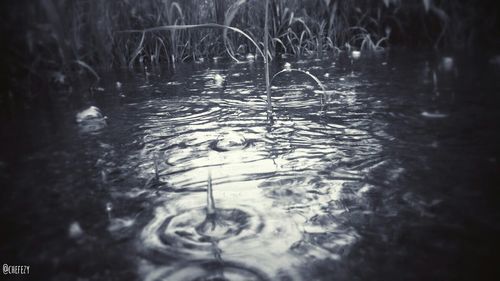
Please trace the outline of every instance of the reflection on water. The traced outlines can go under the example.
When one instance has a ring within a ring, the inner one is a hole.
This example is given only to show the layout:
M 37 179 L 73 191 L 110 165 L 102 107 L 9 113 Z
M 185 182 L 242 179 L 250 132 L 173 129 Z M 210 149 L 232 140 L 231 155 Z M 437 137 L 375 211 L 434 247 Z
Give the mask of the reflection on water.
M 91 134 L 79 131 L 73 123 L 62 123 L 61 129 L 46 137 L 51 145 L 37 148 L 29 159 L 14 164 L 21 168 L 12 175 L 30 174 L 30 178 L 12 177 L 13 186 L 33 186 L 36 180 L 41 191 L 24 188 L 10 193 L 11 206 L 27 201 L 33 209 L 43 211 L 35 215 L 21 211 L 18 216 L 36 217 L 46 225 L 80 225 L 79 239 L 48 243 L 59 247 L 44 248 L 28 260 L 33 264 L 44 264 L 53 269 L 54 280 L 63 280 L 70 273 L 74 279 L 98 272 L 97 280 L 106 280 L 106 262 L 119 260 L 110 272 L 129 269 L 123 278 L 147 280 L 418 280 L 427 277 L 453 278 L 461 269 L 456 265 L 471 259 L 487 262 L 488 252 L 485 242 L 499 229 L 494 222 L 498 216 L 488 199 L 498 164 L 494 154 L 499 138 L 492 120 L 496 120 L 494 86 L 486 87 L 480 95 L 472 96 L 470 80 L 458 78 L 457 62 L 445 68 L 424 58 L 389 58 L 348 62 L 328 60 L 290 62 L 322 79 L 327 89 L 325 107 L 321 106 L 320 93 L 306 77 L 285 74 L 275 81 L 273 95 L 275 123 L 267 123 L 262 71 L 259 64 L 227 64 L 186 66 L 167 80 L 155 76 L 122 78 L 119 90 L 111 80 L 109 90 L 97 99 L 97 104 L 107 118 L 107 126 Z M 50 242 L 61 236 L 57 230 L 44 230 L 41 235 Z M 48 162 L 48 176 L 28 168 Z M 88 257 L 105 248 L 106 254 L 93 260 Z M 77 268 L 61 274 L 59 269 L 69 264 Z M 47 255 L 60 257 L 67 262 L 46 260 Z M 67 212 L 60 220 L 53 215 L 61 210 Z M 431 265 L 437 268 L 433 273 L 421 269 Z M 463 248 L 463 237 L 468 237 L 468 246 Z M 76 111 L 62 110 L 62 114 L 71 115 Z M 468 79 L 487 79 L 468 74 Z M 67 254 L 62 254 L 64 248 L 75 249 Z M 20 197 L 21 190 L 31 195 Z M 55 206 L 48 202 L 66 202 Z
M 320 119 L 317 114 L 320 109 L 319 98 L 308 83 L 301 80 L 274 88 L 274 101 L 277 108 L 276 122 L 271 126 L 266 123 L 264 93 L 254 92 L 255 81 L 235 74 L 247 70 L 243 67 L 226 74 L 225 87 L 221 88 L 220 83 L 212 84 L 213 77 L 224 70 L 211 70 L 187 78 L 186 85 L 204 84 L 204 88 L 195 95 L 183 97 L 174 104 L 167 98 L 149 100 L 144 106 L 149 110 L 140 110 L 146 115 L 141 126 L 148 130 L 140 132 L 143 147 L 137 155 L 131 154 L 131 159 L 141 159 L 142 163 L 136 172 L 140 178 L 148 179 L 159 173 L 159 187 L 168 190 L 183 190 L 175 193 L 167 192 L 155 199 L 156 207 L 154 217 L 143 230 L 138 248 L 143 252 L 146 259 L 162 265 L 182 258 L 183 262 L 218 259 L 258 269 L 272 280 L 277 278 L 302 280 L 305 276 L 290 273 L 296 270 L 307 273 L 309 266 L 319 260 L 339 260 L 349 252 L 349 247 L 360 238 L 355 229 L 346 225 L 350 206 L 344 200 L 343 192 L 347 184 L 354 181 L 362 182 L 371 168 L 383 162 L 381 141 L 371 138 L 369 131 L 359 125 L 355 128 Z M 349 118 L 350 122 L 370 124 L 369 116 L 366 112 L 370 101 L 360 96 L 353 88 L 357 86 L 354 75 L 346 83 L 351 89 L 333 96 L 329 112 L 336 118 Z M 212 174 L 215 201 L 218 211 L 212 222 L 207 222 L 207 217 L 204 191 L 208 171 Z M 168 280 L 185 280 L 186 276 L 173 269 Z M 340 115 L 346 104 L 352 109 Z M 208 271 L 206 278 L 193 280 L 212 280 Z M 147 264 L 148 272 L 152 271 L 152 264 Z M 194 114 L 183 115 L 183 109 Z M 163 114 L 171 118 L 157 118 Z M 155 168 L 155 158 L 160 164 Z

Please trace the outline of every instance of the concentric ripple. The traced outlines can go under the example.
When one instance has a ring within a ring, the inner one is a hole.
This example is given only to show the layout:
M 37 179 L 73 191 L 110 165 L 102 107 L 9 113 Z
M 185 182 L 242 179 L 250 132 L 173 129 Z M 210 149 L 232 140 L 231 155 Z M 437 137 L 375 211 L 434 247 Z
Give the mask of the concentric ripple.
M 210 215 L 206 215 L 205 208 L 198 208 L 170 217 L 162 224 L 158 230 L 158 235 L 163 243 L 172 245 L 180 241 L 185 245 L 202 243 L 221 240 L 236 237 L 244 231 L 252 233 L 257 233 L 263 226 L 256 217 L 252 217 L 246 211 L 239 209 L 218 209 L 216 214 Z
M 227 151 L 231 151 L 246 148 L 249 144 L 249 142 L 242 134 L 234 132 L 227 132 L 218 136 L 218 138 L 210 144 L 210 146 L 213 150 L 221 152 Z
M 262 281 L 271 280 L 265 273 L 255 268 L 252 268 L 236 262 L 221 261 L 207 260 L 198 261 L 181 264 L 172 268 L 163 269 L 158 272 L 154 272 L 148 280 L 155 281 L 162 281 L 166 280 L 173 281 L 228 281 Z
M 212 255 L 213 243 L 223 241 L 222 246 L 237 243 L 249 238 L 254 237 L 263 230 L 265 225 L 262 215 L 250 207 L 242 206 L 234 206 L 223 208 L 218 208 L 215 214 L 207 215 L 205 207 L 200 206 L 195 208 L 190 208 L 186 210 L 180 210 L 174 214 L 170 214 L 165 218 L 165 213 L 171 211 L 160 206 L 156 211 L 155 217 L 151 222 L 144 230 L 142 237 L 146 249 L 165 256 L 176 256 L 180 255 L 208 257 Z
M 165 193 L 156 198 L 157 205 L 151 219 L 141 231 L 136 247 L 143 258 L 139 271 L 150 280 L 309 280 L 310 267 L 328 260 L 339 261 L 346 258 L 351 249 L 360 239 L 359 231 L 351 226 L 351 219 L 364 218 L 370 210 L 357 208 L 362 196 L 355 184 L 364 180 L 371 170 L 385 159 L 381 156 L 383 139 L 374 138 L 375 130 L 387 134 L 385 122 L 373 123 L 374 115 L 368 109 L 386 109 L 364 90 L 356 77 L 347 76 L 332 88 L 325 116 L 317 117 L 321 104 L 318 93 L 313 86 L 294 79 L 273 89 L 273 102 L 275 106 L 275 121 L 271 126 L 267 122 L 264 90 L 256 91 L 254 83 L 246 77 L 231 76 L 232 71 L 220 69 L 197 72 L 189 76 L 190 93 L 179 95 L 181 99 L 156 99 L 153 106 L 146 108 L 140 133 L 141 138 L 138 171 L 140 175 L 157 176 Z M 213 201 L 215 212 L 207 210 L 207 196 L 203 193 L 207 171 L 214 177 Z M 216 85 L 214 77 L 225 78 L 222 84 Z

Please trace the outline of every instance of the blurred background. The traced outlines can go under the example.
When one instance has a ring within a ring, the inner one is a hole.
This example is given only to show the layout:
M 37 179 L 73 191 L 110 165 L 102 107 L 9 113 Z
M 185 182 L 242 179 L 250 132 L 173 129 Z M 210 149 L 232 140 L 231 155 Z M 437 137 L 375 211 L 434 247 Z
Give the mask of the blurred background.
M 499 280 L 500 195 L 500 28 L 498 1 L 434 0 L 142 0 L 5 0 L 0 3 L 1 60 L 0 105 L 0 262 L 12 265 L 31 265 L 29 276 L 0 276 L 20 280 L 136 280 L 159 281 L 271 280 L 290 281 L 315 280 Z

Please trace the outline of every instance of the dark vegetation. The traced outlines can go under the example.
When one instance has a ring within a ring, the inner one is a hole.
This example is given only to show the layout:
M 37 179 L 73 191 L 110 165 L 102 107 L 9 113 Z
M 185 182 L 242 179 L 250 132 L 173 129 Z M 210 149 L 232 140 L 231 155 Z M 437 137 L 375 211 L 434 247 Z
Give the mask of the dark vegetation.
M 97 78 L 99 72 L 105 69 L 142 66 L 154 67 L 162 65 L 172 68 L 178 63 L 223 56 L 241 59 L 248 53 L 257 54 L 256 47 L 240 34 L 221 29 L 204 28 L 159 30 L 148 32 L 122 32 L 128 30 L 142 30 L 158 26 L 191 25 L 210 23 L 235 27 L 245 32 L 262 47 L 264 43 L 264 1 L 252 0 L 150 0 L 144 1 L 122 0 L 18 0 L 2 2 L 3 19 L 2 32 L 4 36 L 2 56 L 3 76 L 0 104 L 5 108 L 14 103 L 24 103 L 37 97 L 49 85 L 68 85 L 82 77 Z M 377 53 L 391 46 L 404 46 L 445 50 L 475 49 L 486 46 L 498 48 L 498 11 L 494 1 L 487 2 L 447 0 L 315 0 L 308 1 L 290 0 L 271 0 L 269 20 L 269 52 L 272 57 L 280 57 L 284 54 L 294 56 L 317 56 L 336 54 L 345 49 L 359 49 L 365 53 Z

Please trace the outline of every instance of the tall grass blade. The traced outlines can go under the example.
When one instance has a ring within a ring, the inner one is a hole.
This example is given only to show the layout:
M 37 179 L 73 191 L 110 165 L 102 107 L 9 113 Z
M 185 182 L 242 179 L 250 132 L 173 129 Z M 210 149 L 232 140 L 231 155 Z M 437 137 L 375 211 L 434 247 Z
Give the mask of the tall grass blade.
M 207 24 L 185 25 L 167 25 L 155 27 L 139 30 L 125 30 L 117 32 L 119 33 L 143 33 L 167 30 L 173 31 L 178 30 L 191 29 L 214 28 L 218 28 L 227 29 L 238 33 L 242 35 L 246 38 L 253 44 L 264 59 L 267 59 L 262 50 L 256 42 L 247 34 L 241 30 L 237 28 L 219 24 L 213 23 L 205 23 Z M 144 34 L 141 40 L 141 44 L 139 44 L 139 48 L 141 46 L 144 39 Z
M 143 45 L 145 38 L 145 32 L 142 32 L 141 40 L 140 41 L 137 47 L 132 55 L 132 56 L 129 62 L 129 68 L 133 68 L 133 63 L 136 58 L 141 52 L 143 49 Z
M 424 5 L 425 11 L 427 12 L 429 11 L 432 4 L 431 1 L 433 0 L 422 0 Z
M 239 0 L 229 7 L 225 14 L 224 25 L 229 26 L 230 26 L 240 7 L 248 1 L 246 0 Z M 226 49 L 227 52 L 230 57 L 237 62 L 239 62 L 239 60 L 235 58 L 232 46 L 229 41 L 227 33 L 228 29 L 224 29 L 223 34 L 223 38 Z
M 83 61 L 79 60 L 75 60 L 74 62 L 85 69 L 89 71 L 96 79 L 98 81 L 100 80 L 100 76 L 97 73 L 92 67 Z
M 265 13 L 264 35 L 264 49 L 266 53 L 266 56 L 264 61 L 265 63 L 265 73 L 267 101 L 267 113 L 268 119 L 271 123 L 273 122 L 272 118 L 272 114 L 271 93 L 270 86 L 269 65 L 269 60 L 267 56 L 269 48 L 269 30 L 268 26 L 269 22 L 269 0 L 266 0 Z

